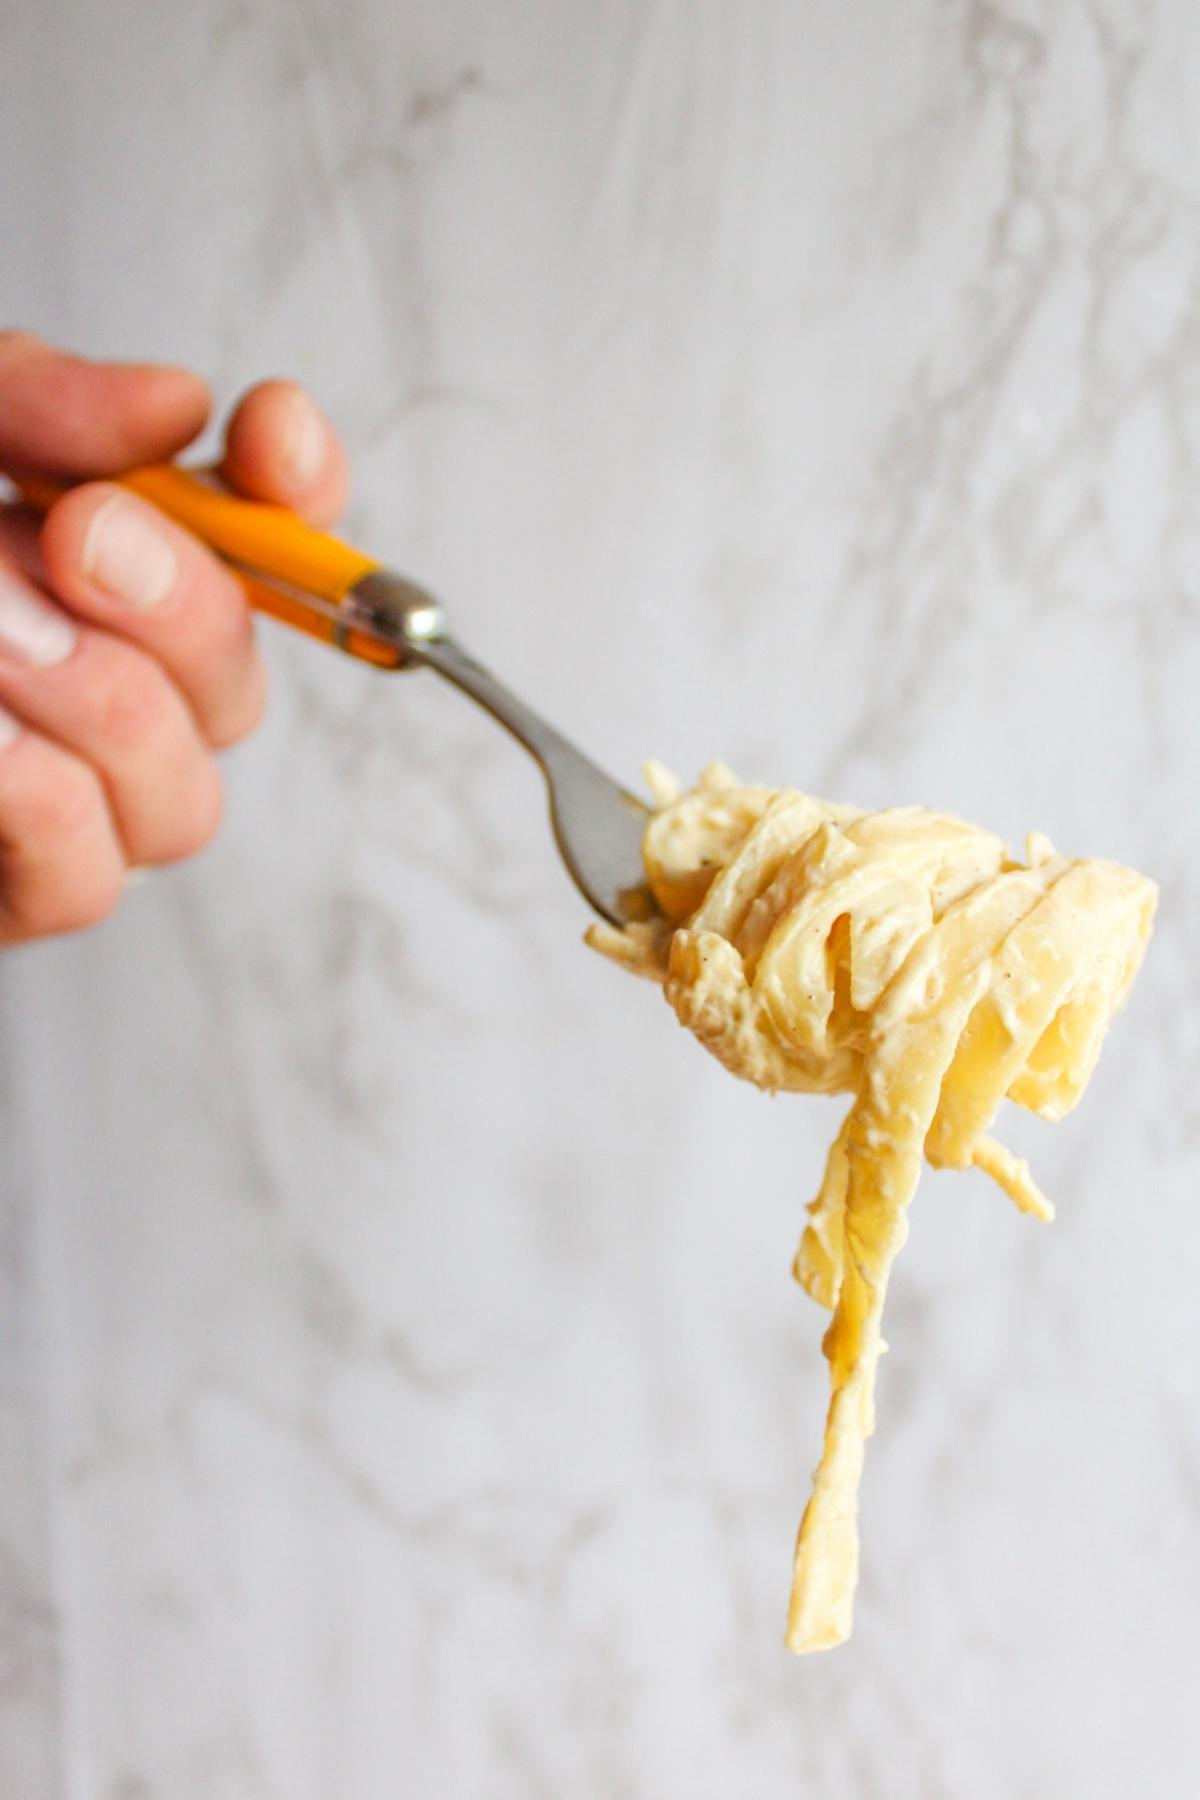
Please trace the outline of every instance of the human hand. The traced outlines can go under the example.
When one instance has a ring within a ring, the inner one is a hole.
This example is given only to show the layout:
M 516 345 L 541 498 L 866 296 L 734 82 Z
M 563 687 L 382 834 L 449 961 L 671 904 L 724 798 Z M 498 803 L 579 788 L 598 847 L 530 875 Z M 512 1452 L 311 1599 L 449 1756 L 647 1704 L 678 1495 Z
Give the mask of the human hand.
M 85 481 L 56 503 L 41 527 L 19 506 L 0 504 L 0 946 L 83 928 L 104 918 L 118 902 L 130 867 L 178 861 L 206 845 L 221 812 L 221 784 L 213 753 L 244 737 L 261 718 L 266 680 L 245 598 L 235 578 L 205 547 L 147 503 L 102 477 L 175 456 L 203 429 L 211 404 L 204 382 L 182 369 L 85 361 L 16 331 L 0 331 L 0 473 Z M 227 484 L 249 497 L 285 504 L 316 525 L 330 524 L 344 503 L 347 461 L 331 425 L 295 383 L 268 380 L 247 392 L 230 419 L 220 469 Z

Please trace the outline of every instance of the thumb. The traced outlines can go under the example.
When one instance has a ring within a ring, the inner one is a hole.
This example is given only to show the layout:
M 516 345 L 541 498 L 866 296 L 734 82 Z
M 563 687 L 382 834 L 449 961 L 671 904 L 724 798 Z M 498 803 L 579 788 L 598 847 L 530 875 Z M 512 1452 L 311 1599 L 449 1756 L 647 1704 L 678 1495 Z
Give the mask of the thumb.
M 36 473 L 77 478 L 117 474 L 131 467 L 173 456 L 203 428 L 211 406 L 206 384 L 184 369 L 148 365 L 94 362 L 57 350 L 30 334 L 0 330 L 0 470 L 11 474 Z

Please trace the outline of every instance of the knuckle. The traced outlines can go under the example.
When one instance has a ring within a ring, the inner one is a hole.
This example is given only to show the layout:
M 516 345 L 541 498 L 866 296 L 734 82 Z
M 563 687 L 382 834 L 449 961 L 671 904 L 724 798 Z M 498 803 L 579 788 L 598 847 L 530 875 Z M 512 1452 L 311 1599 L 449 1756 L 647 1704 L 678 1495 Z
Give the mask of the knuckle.
M 4 815 L 4 849 L 0 861 L 0 941 L 19 941 L 81 930 L 105 919 L 121 898 L 125 865 L 111 834 L 104 788 L 94 768 L 76 758 L 33 741 L 34 753 L 18 759 L 8 770 L 0 792 Z
M 39 780 L 29 788 L 24 798 L 24 826 L 28 837 L 51 842 L 64 841 L 70 843 L 93 829 L 97 813 L 104 805 L 102 788 L 98 778 L 88 766 L 73 759 L 64 759 L 41 772 Z
M 111 658 L 108 669 L 94 674 L 90 694 L 97 730 L 106 743 L 122 751 L 143 751 L 151 745 L 162 730 L 168 711 L 169 701 L 166 676 L 151 660 L 131 650 Z
M 199 853 L 211 842 L 218 829 L 223 814 L 224 796 L 220 774 L 211 758 L 199 755 L 187 770 L 177 772 L 171 784 L 169 809 L 157 804 L 151 817 L 126 823 L 124 834 L 127 852 L 134 863 L 144 865 L 163 865 L 180 861 Z
M 216 835 L 224 811 L 224 792 L 220 774 L 210 759 L 204 759 L 197 774 L 187 807 L 181 813 L 175 841 L 169 860 L 175 860 L 197 854 L 209 845 Z
M 185 622 L 188 646 L 192 653 L 210 657 L 219 657 L 230 653 L 243 644 L 251 629 L 248 603 L 237 579 L 212 551 L 199 544 L 187 546 L 179 579 L 180 619 Z
M 18 882 L 14 890 L 5 896 L 4 913 L 9 931 L 18 938 L 31 939 L 85 930 L 101 923 L 113 913 L 123 894 L 123 870 L 115 863 L 90 867 L 85 870 L 61 867 L 36 882 Z
M 253 627 L 247 603 L 232 579 L 227 579 L 219 598 L 215 595 L 207 610 L 206 623 L 207 648 L 217 668 L 237 669 L 250 651 L 253 641 Z
M 258 652 L 253 652 L 249 664 L 239 671 L 233 694 L 227 697 L 207 724 L 206 733 L 209 742 L 214 749 L 226 749 L 242 740 L 257 728 L 264 716 L 267 694 L 267 681 L 265 664 Z
M 203 794 L 195 812 L 195 850 L 201 850 L 214 840 L 223 819 L 225 801 L 224 786 L 219 772 L 210 761 L 205 765 L 207 777 Z
M 114 912 L 123 894 L 124 886 L 123 871 L 114 866 L 109 870 L 91 872 L 86 880 L 75 883 L 60 896 L 55 922 L 49 929 L 59 933 L 85 930 L 101 923 Z

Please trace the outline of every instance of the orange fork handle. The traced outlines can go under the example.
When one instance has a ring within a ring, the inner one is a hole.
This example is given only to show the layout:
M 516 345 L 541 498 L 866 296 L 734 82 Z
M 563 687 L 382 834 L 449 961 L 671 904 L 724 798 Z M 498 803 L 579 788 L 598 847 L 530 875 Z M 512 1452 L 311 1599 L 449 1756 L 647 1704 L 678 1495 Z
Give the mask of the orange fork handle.
M 355 584 L 379 566 L 377 560 L 334 537 L 304 523 L 284 507 L 239 498 L 178 467 L 161 465 L 132 470 L 119 478 L 120 483 L 156 506 L 232 564 L 253 606 L 305 632 L 382 666 L 396 666 L 402 655 L 363 632 L 343 629 L 335 611 Z M 30 476 L 18 483 L 24 501 L 44 512 L 66 491 L 65 486 Z M 270 586 L 271 581 L 286 583 L 288 593 Z M 305 603 L 308 595 L 318 604 Z
M 131 470 L 118 478 L 121 485 L 133 490 L 186 528 L 224 558 L 259 576 L 277 579 L 336 605 L 355 583 L 378 566 L 377 560 L 303 522 L 284 507 L 238 498 L 197 475 L 174 466 L 158 465 Z M 31 477 L 20 480 L 20 491 L 29 504 L 44 511 L 65 491 L 65 486 Z
M 238 498 L 174 466 L 154 466 L 132 471 L 120 480 L 182 525 L 224 557 L 259 575 L 279 580 L 329 602 L 339 603 L 356 582 L 378 566 L 377 561 L 333 536 L 306 524 L 284 507 Z

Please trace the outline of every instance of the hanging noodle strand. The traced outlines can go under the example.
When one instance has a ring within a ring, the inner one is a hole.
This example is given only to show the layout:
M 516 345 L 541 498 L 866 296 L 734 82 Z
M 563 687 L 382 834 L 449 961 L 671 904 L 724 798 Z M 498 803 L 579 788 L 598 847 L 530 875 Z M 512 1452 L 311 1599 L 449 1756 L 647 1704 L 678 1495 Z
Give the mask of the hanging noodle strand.
M 643 858 L 662 918 L 621 932 L 599 925 L 588 934 L 594 947 L 661 985 L 680 1020 L 729 1070 L 765 1089 L 853 1095 L 830 1155 L 795 1261 L 796 1278 L 833 1315 L 823 1343 L 832 1385 L 823 1453 L 799 1531 L 786 1643 L 798 1652 L 835 1646 L 849 1637 L 858 1565 L 857 1500 L 866 1439 L 872 1431 L 883 1300 L 922 1165 L 981 1169 L 1024 1211 L 1046 1221 L 1054 1214 L 1023 1163 L 987 1133 L 1004 1097 L 1050 1120 L 1063 1117 L 1090 1079 L 1107 1026 L 1129 990 L 1149 937 L 1156 899 L 1154 883 L 1110 861 L 1060 858 L 1043 837 L 1028 839 L 1025 863 L 1013 861 L 999 838 L 968 824 L 914 807 L 869 813 L 816 800 L 797 791 L 745 786 L 717 764 L 686 794 L 654 764 L 647 771 L 658 805 L 646 832 Z

